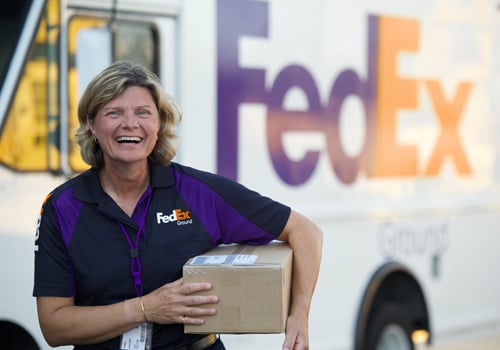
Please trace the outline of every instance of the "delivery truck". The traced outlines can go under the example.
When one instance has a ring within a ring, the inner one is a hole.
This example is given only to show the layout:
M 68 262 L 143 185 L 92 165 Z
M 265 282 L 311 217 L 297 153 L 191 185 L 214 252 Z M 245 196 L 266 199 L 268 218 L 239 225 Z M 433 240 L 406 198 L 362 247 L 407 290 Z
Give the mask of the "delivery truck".
M 0 248 L 0 339 L 11 348 L 48 349 L 39 329 L 32 289 L 37 217 L 44 198 L 54 187 L 86 169 L 74 140 L 78 99 L 89 80 L 107 64 L 123 59 L 144 65 L 159 75 L 166 91 L 176 100 L 183 112 L 176 161 L 225 176 L 289 205 L 311 218 L 324 232 L 323 260 L 310 314 L 310 348 L 317 350 L 401 350 L 500 333 L 500 71 L 499 2 L 492 0 L 469 1 L 309 0 L 20 0 L 3 4 L 0 13 Z M 284 335 L 280 334 L 221 335 L 228 349 L 280 349 Z

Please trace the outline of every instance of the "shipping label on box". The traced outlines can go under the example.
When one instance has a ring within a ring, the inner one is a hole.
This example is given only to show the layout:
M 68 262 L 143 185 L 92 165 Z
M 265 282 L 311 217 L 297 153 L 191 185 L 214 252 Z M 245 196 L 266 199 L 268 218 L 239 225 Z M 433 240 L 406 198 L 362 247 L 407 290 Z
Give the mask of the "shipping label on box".
M 204 325 L 184 325 L 184 333 L 280 333 L 284 332 L 289 309 L 292 273 L 292 251 L 288 244 L 280 242 L 273 242 L 260 246 L 238 245 L 219 246 L 202 255 L 191 258 L 183 267 L 184 283 L 199 282 L 211 282 L 213 286 L 212 290 L 199 294 L 210 295 L 218 295 L 219 303 L 215 304 L 217 315 L 206 317 Z

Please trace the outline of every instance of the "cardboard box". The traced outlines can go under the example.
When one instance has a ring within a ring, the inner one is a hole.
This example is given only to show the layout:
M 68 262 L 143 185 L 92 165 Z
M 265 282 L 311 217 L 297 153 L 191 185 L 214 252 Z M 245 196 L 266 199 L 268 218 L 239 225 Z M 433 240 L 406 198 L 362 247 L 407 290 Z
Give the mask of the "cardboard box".
M 184 333 L 280 333 L 284 332 L 289 309 L 292 273 L 292 250 L 287 244 L 279 242 L 271 242 L 270 244 L 261 246 L 237 245 L 218 246 L 205 254 L 190 259 L 183 267 L 184 282 L 212 282 L 213 290 L 202 294 L 219 295 L 220 301 L 216 306 L 218 315 L 207 317 L 204 325 L 184 325 Z

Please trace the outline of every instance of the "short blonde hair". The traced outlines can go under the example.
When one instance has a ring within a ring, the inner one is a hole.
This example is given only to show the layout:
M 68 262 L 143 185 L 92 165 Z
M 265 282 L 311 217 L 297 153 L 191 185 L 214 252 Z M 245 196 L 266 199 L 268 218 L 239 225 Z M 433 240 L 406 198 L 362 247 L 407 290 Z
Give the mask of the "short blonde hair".
M 76 141 L 80 147 L 83 160 L 92 167 L 101 170 L 104 166 L 104 157 L 103 152 L 91 131 L 88 125 L 89 121 L 94 121 L 98 112 L 102 107 L 125 91 L 128 87 L 135 86 L 145 87 L 149 90 L 159 112 L 160 124 L 157 143 L 148 158 L 153 162 L 159 164 L 168 165 L 176 154 L 176 146 L 174 142 L 177 136 L 175 129 L 176 124 L 181 120 L 182 115 L 180 110 L 171 98 L 165 93 L 157 76 L 146 68 L 140 65 L 125 61 L 118 61 L 107 67 L 89 83 L 80 100 L 78 107 L 78 114 L 79 126 L 75 135 Z

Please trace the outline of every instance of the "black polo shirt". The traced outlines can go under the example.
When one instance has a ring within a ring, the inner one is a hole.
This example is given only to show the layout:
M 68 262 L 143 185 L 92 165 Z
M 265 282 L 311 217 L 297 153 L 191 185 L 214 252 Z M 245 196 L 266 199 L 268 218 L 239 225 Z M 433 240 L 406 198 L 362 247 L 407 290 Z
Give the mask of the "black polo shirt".
M 138 252 L 142 269 L 143 295 L 148 293 L 167 283 L 174 281 L 182 276 L 182 267 L 189 258 L 203 253 L 215 246 L 228 243 L 265 244 L 276 238 L 282 231 L 290 214 L 290 208 L 250 190 L 242 185 L 223 177 L 174 163 L 167 166 L 150 165 L 151 179 L 149 187 L 140 200 L 131 218 L 102 190 L 96 169 L 90 169 L 56 188 L 47 198 L 42 208 L 35 246 L 35 271 L 34 296 L 74 296 L 76 305 L 105 305 L 123 301 L 137 296 L 130 268 L 131 263 L 130 246 L 119 223 L 124 227 L 131 241 L 135 242 L 137 231 L 142 218 L 145 214 L 144 230 L 138 241 Z M 153 343 L 154 348 L 167 349 L 183 341 L 183 325 L 155 325 Z M 119 349 L 119 337 L 110 341 L 90 347 L 80 346 L 75 349 Z M 149 200 L 149 209 L 144 214 Z

